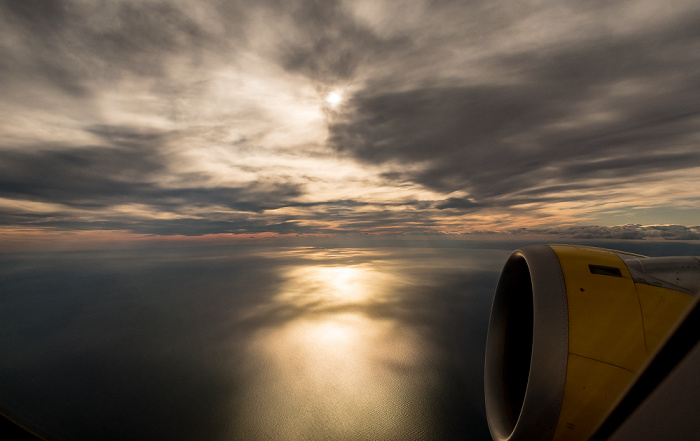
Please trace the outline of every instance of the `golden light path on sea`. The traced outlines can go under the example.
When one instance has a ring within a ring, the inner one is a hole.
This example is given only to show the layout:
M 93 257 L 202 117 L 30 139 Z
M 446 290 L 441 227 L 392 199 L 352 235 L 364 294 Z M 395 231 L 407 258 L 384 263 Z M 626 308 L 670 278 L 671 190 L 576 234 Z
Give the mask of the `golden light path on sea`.
M 238 437 L 256 439 L 307 439 L 309 434 L 324 434 L 330 439 L 391 439 L 393 434 L 415 431 L 416 440 L 425 438 L 431 421 L 426 397 L 432 385 L 437 382 L 430 370 L 428 345 L 417 331 L 376 313 L 374 309 L 387 305 L 406 283 L 391 267 L 364 263 L 349 263 L 345 258 L 343 263 L 290 267 L 285 274 L 286 280 L 273 301 L 272 309 L 286 308 L 289 312 L 282 324 L 264 329 L 256 334 L 249 345 L 245 371 L 251 380 L 245 386 L 238 416 L 231 430 Z M 330 251 L 312 252 L 319 257 L 332 255 Z

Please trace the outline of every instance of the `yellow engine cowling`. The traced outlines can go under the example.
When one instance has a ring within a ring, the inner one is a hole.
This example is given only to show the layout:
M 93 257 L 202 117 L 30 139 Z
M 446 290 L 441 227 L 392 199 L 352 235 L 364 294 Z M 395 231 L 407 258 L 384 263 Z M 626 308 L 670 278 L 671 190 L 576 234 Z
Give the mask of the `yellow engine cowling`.
M 678 320 L 693 303 L 700 288 L 700 259 L 695 257 L 673 257 L 653 258 L 591 247 L 562 245 L 533 245 L 514 251 L 504 266 L 493 301 L 488 333 L 485 366 L 485 400 L 489 427 L 494 440 L 585 440 L 589 438 L 649 358 L 664 340 Z

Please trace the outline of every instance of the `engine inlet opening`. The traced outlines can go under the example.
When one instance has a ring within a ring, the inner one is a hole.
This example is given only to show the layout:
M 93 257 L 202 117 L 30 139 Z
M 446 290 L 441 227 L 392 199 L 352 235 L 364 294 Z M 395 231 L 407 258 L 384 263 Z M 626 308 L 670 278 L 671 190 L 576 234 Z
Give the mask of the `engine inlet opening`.
M 509 420 L 514 428 L 522 408 L 529 379 L 533 337 L 533 319 L 534 313 L 532 284 L 528 265 L 523 257 L 517 257 L 508 264 L 503 294 L 506 307 L 506 323 L 503 359 L 503 379 L 505 402 Z

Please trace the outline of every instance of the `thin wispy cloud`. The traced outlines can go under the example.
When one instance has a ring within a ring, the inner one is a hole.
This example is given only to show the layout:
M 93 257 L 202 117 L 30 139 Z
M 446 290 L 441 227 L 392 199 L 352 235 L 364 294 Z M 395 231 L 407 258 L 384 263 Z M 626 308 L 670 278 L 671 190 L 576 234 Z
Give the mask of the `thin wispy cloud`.
M 586 3 L 412 1 L 408 2 L 340 1 L 253 2 L 183 1 L 33 1 L 0 1 L 0 231 L 5 235 L 87 231 L 106 231 L 147 235 L 398 233 L 450 233 L 577 228 L 581 225 L 696 225 L 700 214 L 700 76 L 700 9 L 693 1 Z M 590 229 L 574 234 L 601 235 Z
M 627 224 L 608 227 L 600 226 L 585 226 L 587 225 L 531 229 L 514 229 L 509 233 L 518 234 L 540 234 L 557 236 L 570 239 L 613 239 L 617 240 L 624 239 L 645 240 L 643 239 L 700 240 L 700 226 L 668 225 L 662 225 L 646 226 L 639 224 Z

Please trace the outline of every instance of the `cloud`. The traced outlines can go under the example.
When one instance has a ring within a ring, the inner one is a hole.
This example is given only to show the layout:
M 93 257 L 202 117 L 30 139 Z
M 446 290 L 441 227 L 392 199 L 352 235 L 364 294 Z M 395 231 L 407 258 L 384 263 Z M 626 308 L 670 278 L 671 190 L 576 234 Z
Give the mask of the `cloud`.
M 435 205 L 436 208 L 441 210 L 446 209 L 454 209 L 469 210 L 473 210 L 479 207 L 479 204 L 476 203 L 469 199 L 463 198 L 456 198 L 448 198 L 447 200 L 439 202 Z
M 281 42 L 278 55 L 284 68 L 293 72 L 298 72 L 323 83 L 329 83 L 352 80 L 365 63 L 375 61 L 384 54 L 404 44 L 406 40 L 399 38 L 383 39 L 368 27 L 355 20 L 351 12 L 339 1 L 312 2 L 297 2 L 290 5 L 278 5 L 279 9 L 287 10 L 292 23 L 289 37 Z
M 23 38 L 8 40 L 3 49 L 22 62 L 14 68 L 23 70 L 30 66 L 36 68 L 50 81 L 55 80 L 58 72 L 77 81 L 85 81 L 87 73 L 100 75 L 105 79 L 115 79 L 123 72 L 133 72 L 147 77 L 168 75 L 164 67 L 170 57 L 188 57 L 195 63 L 200 56 L 199 51 L 218 42 L 218 37 L 223 37 L 212 27 L 201 21 L 207 18 L 198 7 L 185 8 L 182 2 L 149 2 L 115 1 L 99 5 L 84 1 L 53 2 L 42 0 L 29 0 L 25 2 L 3 2 L 5 24 Z M 222 8 L 215 10 L 232 25 L 226 32 L 227 37 L 234 39 L 238 30 L 236 16 Z M 8 64 L 5 68 L 14 67 Z
M 700 155 L 696 146 L 700 113 L 697 46 L 700 17 L 693 2 L 626 1 L 602 4 L 476 1 L 429 0 L 402 3 L 367 1 L 115 1 L 110 2 L 29 0 L 22 2 L 0 1 L 0 214 L 3 226 L 78 229 L 113 228 L 151 234 L 210 234 L 218 232 L 434 232 L 504 231 L 518 226 L 542 228 L 574 223 L 683 223 L 698 211 Z M 337 91 L 343 100 L 331 107 L 325 99 L 328 92 Z M 683 207 L 683 215 L 664 207 Z
M 0 197 L 46 203 L 61 204 L 68 208 L 97 210 L 92 217 L 101 217 L 98 210 L 121 205 L 147 205 L 155 211 L 177 212 L 197 207 L 209 209 L 213 206 L 224 207 L 231 210 L 256 213 L 286 205 L 291 200 L 303 193 L 297 184 L 283 182 L 259 181 L 226 187 L 197 185 L 196 181 L 186 185 L 172 185 L 164 182 L 172 172 L 167 147 L 169 134 L 145 131 L 123 126 L 114 127 L 97 126 L 87 129 L 101 139 L 103 145 L 53 149 L 11 150 L 4 153 L 0 169 Z
M 633 239 L 637 240 L 648 239 L 681 240 L 700 240 L 700 226 L 666 225 L 655 225 L 625 224 L 627 225 L 609 226 L 577 226 L 557 227 L 541 229 L 532 228 L 512 230 L 513 233 L 520 234 L 539 234 L 556 235 L 560 237 L 575 239 L 621 239 L 626 240 Z
M 338 151 L 368 163 L 393 165 L 402 179 L 413 181 L 443 192 L 462 191 L 479 204 L 508 206 L 540 200 L 549 200 L 553 186 L 566 190 L 565 198 L 630 182 L 644 183 L 652 173 L 700 167 L 700 156 L 694 142 L 700 117 L 700 102 L 693 90 L 697 90 L 698 79 L 687 74 L 698 61 L 689 49 L 698 39 L 700 16 L 690 14 L 660 23 L 651 28 L 641 27 L 623 36 L 590 37 L 579 40 L 507 53 L 496 53 L 481 61 L 494 72 L 491 77 L 483 76 L 476 84 L 459 84 L 459 80 L 437 78 L 427 87 L 418 84 L 409 90 L 388 91 L 381 87 L 364 89 L 354 97 L 351 113 L 331 124 L 331 143 Z M 396 72 L 396 81 L 402 85 L 401 72 Z

